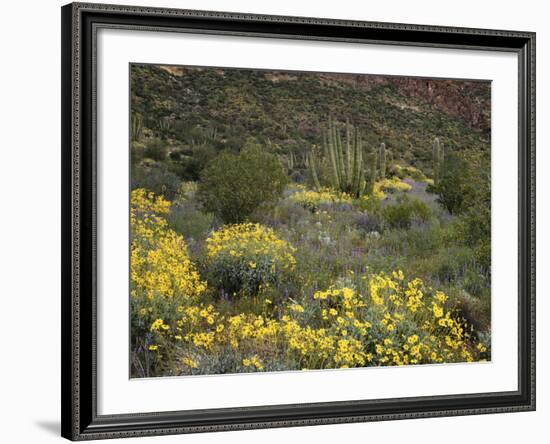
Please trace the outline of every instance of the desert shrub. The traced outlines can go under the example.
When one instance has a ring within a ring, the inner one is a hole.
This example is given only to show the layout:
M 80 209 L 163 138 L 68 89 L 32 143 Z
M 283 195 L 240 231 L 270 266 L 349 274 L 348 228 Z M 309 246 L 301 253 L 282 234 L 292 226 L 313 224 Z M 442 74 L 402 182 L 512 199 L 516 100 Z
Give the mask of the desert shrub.
M 391 178 L 385 178 L 378 181 L 376 183 L 378 187 L 382 192 L 387 193 L 406 192 L 410 191 L 413 187 L 409 184 L 395 177 Z
M 471 249 L 466 247 L 455 247 L 457 246 L 446 249 L 441 253 L 435 263 L 436 267 L 435 274 L 440 281 L 444 283 L 456 282 L 461 280 L 465 273 L 470 269 L 475 266 L 475 258 Z
M 288 242 L 279 238 L 271 228 L 264 227 L 259 224 L 248 223 L 226 226 L 215 232 L 206 240 L 209 269 L 212 279 L 221 289 L 230 294 L 242 291 L 246 294 L 256 294 L 261 288 L 275 285 L 289 272 L 295 267 L 296 261 L 294 256 L 295 250 Z
M 280 163 L 276 157 L 255 147 L 245 149 L 239 155 L 225 151 L 212 161 L 208 165 L 202 172 L 197 194 L 206 211 L 214 213 L 226 223 L 237 223 L 245 220 L 258 208 L 264 204 L 274 202 L 281 197 L 288 179 Z
M 467 205 L 472 203 L 470 198 L 475 192 L 476 184 L 470 162 L 461 156 L 454 154 L 449 154 L 445 160 L 445 167 L 441 178 L 438 183 L 430 187 L 439 195 L 439 202 L 452 214 L 458 214 L 467 209 Z
M 463 288 L 469 293 L 476 297 L 480 298 L 480 299 L 484 298 L 486 294 L 490 292 L 490 282 L 486 275 L 480 271 L 480 268 L 472 267 L 467 269 L 464 274 L 460 283 Z
M 334 204 L 351 204 L 352 200 L 351 196 L 345 193 L 335 191 L 329 188 L 324 188 L 318 191 L 308 190 L 301 190 L 291 195 L 288 199 L 292 202 L 296 203 L 313 212 L 317 211 L 324 206 L 330 206 Z
M 409 178 L 415 181 L 424 182 L 429 183 L 431 180 L 427 178 L 423 172 L 419 169 L 413 166 L 402 166 L 398 164 L 392 164 L 387 171 L 390 176 L 395 176 L 401 179 Z
M 218 151 L 210 144 L 201 144 L 199 145 L 194 145 L 181 147 L 177 150 L 171 153 L 171 161 L 166 163 L 170 169 L 184 181 L 199 181 L 201 173 L 208 163 L 216 157 Z
M 407 230 L 390 230 L 385 232 L 383 237 L 380 238 L 379 246 L 386 255 L 395 259 L 403 255 L 415 258 L 422 256 L 433 257 L 434 253 L 443 245 L 443 232 L 437 219 L 432 218 L 425 224 L 421 224 L 412 226 Z M 412 266 L 409 262 L 408 267 Z
M 178 190 L 180 182 L 179 178 L 174 174 L 167 170 L 165 166 L 162 164 L 154 162 L 144 162 L 132 168 L 131 181 L 132 190 L 141 188 L 149 190 L 158 195 L 162 195 L 171 201 L 174 198 Z
M 363 231 L 367 233 L 375 231 L 382 233 L 384 229 L 384 221 L 382 204 L 383 200 L 375 195 L 372 195 L 367 198 L 363 198 L 355 201 L 355 209 L 357 210 L 355 214 L 355 226 Z
M 373 183 L 371 192 L 369 192 L 369 194 L 362 195 L 360 200 L 362 201 L 366 201 L 374 199 L 378 201 L 385 200 L 386 196 L 380 185 L 380 181 L 377 181 Z
M 464 317 L 475 329 L 478 333 L 478 337 L 483 336 L 479 334 L 490 329 L 490 299 L 488 302 L 478 297 L 472 295 L 467 291 L 461 290 L 455 298 L 456 302 L 456 307 L 462 317 Z
M 198 189 L 198 184 L 193 181 L 184 181 L 179 184 L 178 190 L 174 199 L 175 202 L 185 202 L 193 200 L 195 196 Z
M 434 290 L 424 284 L 421 279 L 407 279 L 401 271 L 397 270 L 390 274 L 381 273 L 370 276 L 360 276 L 358 287 L 335 287 L 315 293 L 314 297 L 320 304 L 320 316 L 326 323 L 321 325 L 330 331 L 330 324 L 335 323 L 335 331 L 350 341 L 357 339 L 363 346 L 362 353 L 353 354 L 354 358 L 351 365 L 361 365 L 361 357 L 371 365 L 396 365 L 447 362 L 471 361 L 481 358 L 486 351 L 484 346 L 476 343 L 475 339 L 470 334 L 467 323 L 447 306 L 447 297 L 443 292 Z
M 413 221 L 421 222 L 425 222 L 431 217 L 431 211 L 427 205 L 418 199 L 399 199 L 397 203 L 393 205 L 389 205 L 383 209 L 383 217 L 388 226 L 393 229 L 409 229 Z
M 454 240 L 460 244 L 465 245 L 473 249 L 477 263 L 482 267 L 485 274 L 490 275 L 491 253 L 491 220 L 489 196 L 485 203 L 481 203 L 469 208 L 462 214 L 458 218 L 453 226 L 453 232 Z
M 274 228 L 287 226 L 295 228 L 300 222 L 306 220 L 313 215 L 311 212 L 302 206 L 298 206 L 289 199 L 283 199 L 267 211 L 260 210 L 253 213 L 251 220 Z
M 363 212 L 358 212 L 354 214 L 353 225 L 366 234 L 376 232 L 381 233 L 383 229 L 384 220 L 381 214 L 376 212 L 370 212 L 367 211 Z
M 145 144 L 145 147 L 143 153 L 143 157 L 151 159 L 157 161 L 162 161 L 167 158 L 168 150 L 168 146 L 166 142 L 160 139 L 149 139 Z
M 391 274 L 357 275 L 357 285 L 350 279 L 343 280 L 325 290 L 318 290 L 302 301 L 289 300 L 281 306 L 279 316 L 271 316 L 268 310 L 260 314 L 242 313 L 221 315 L 204 310 L 204 315 L 212 320 L 212 324 L 197 328 L 178 340 L 172 339 L 180 348 L 179 354 L 184 357 L 176 369 L 179 373 L 240 372 L 251 372 L 288 369 L 334 368 L 474 361 L 488 357 L 486 345 L 478 341 L 469 324 L 454 310 L 448 306 L 446 295 L 427 286 L 419 279 L 407 279 L 399 269 Z M 174 335 L 169 328 L 166 332 L 166 338 Z M 184 312 L 179 315 L 186 320 L 190 317 Z M 265 305 L 269 307 L 270 301 L 264 300 Z
M 204 213 L 197 209 L 194 203 L 189 201 L 179 200 L 173 204 L 167 218 L 169 226 L 184 237 L 188 241 L 192 240 L 196 241 L 205 238 L 210 230 L 212 229 L 214 217 L 211 213 Z
M 378 193 L 375 193 L 369 196 L 362 196 L 362 198 L 354 201 L 354 206 L 357 210 L 366 211 L 370 213 L 375 212 L 382 215 L 382 203 L 385 199 L 385 196 L 383 192 L 379 191 Z
M 170 209 L 170 203 L 163 198 L 143 189 L 138 189 L 131 192 L 131 246 L 130 278 L 132 342 L 134 366 L 142 376 L 149 376 L 158 367 L 159 347 L 163 348 L 164 335 L 169 331 L 173 332 L 177 331 L 177 322 L 180 310 L 190 307 L 199 306 L 201 297 L 206 290 L 206 282 L 202 281 L 196 268 L 189 258 L 186 244 L 182 236 L 169 228 L 165 218 Z
M 145 146 L 144 142 L 132 141 L 131 146 L 131 153 L 130 158 L 132 165 L 135 165 L 140 163 L 145 157 Z

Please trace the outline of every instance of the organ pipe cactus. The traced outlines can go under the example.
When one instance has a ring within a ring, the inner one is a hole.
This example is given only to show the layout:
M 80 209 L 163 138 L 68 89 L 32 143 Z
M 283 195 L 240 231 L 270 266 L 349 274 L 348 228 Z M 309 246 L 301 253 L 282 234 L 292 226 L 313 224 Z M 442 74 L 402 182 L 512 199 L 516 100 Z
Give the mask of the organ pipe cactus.
M 143 119 L 141 115 L 139 114 L 132 114 L 131 121 L 131 130 L 132 140 L 134 141 L 138 141 L 140 140 L 142 136 L 143 126 Z
M 317 169 L 316 165 L 317 161 L 313 150 L 312 152 L 307 155 L 307 164 L 311 173 L 312 178 L 315 186 L 318 190 L 322 188 L 318 177 Z
M 323 158 L 319 159 L 315 150 L 311 151 L 308 157 L 308 164 L 312 179 L 316 187 L 320 189 L 320 183 L 317 166 L 324 161 L 329 173 L 331 186 L 336 190 L 347 193 L 355 197 L 360 197 L 365 192 L 365 170 L 363 158 L 363 144 L 361 134 L 359 130 L 347 121 L 345 125 L 344 138 L 337 124 L 329 117 L 328 127 L 323 134 L 322 152 Z

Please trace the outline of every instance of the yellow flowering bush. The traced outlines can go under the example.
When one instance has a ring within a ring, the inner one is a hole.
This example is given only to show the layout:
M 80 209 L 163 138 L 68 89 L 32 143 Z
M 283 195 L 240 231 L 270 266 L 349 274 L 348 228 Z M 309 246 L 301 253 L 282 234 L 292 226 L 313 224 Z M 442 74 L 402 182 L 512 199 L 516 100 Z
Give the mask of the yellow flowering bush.
M 131 193 L 131 293 L 133 297 L 141 297 L 152 300 L 158 297 L 163 299 L 190 300 L 195 300 L 206 290 L 206 283 L 202 281 L 195 267 L 188 257 L 187 246 L 182 236 L 167 227 L 167 223 L 164 217 L 169 211 L 170 203 L 161 196 L 157 196 L 142 189 L 137 189 Z
M 404 166 L 397 164 L 392 164 L 389 169 L 389 173 L 396 176 L 401 179 L 405 178 L 409 178 L 416 181 L 428 183 L 432 183 L 433 185 L 433 180 L 428 178 L 421 170 L 415 167 L 411 166 Z
M 270 286 L 276 284 L 284 276 L 295 267 L 296 261 L 294 256 L 295 248 L 286 241 L 278 237 L 272 229 L 256 223 L 245 223 L 225 226 L 211 234 L 206 241 L 207 256 L 212 277 L 226 292 L 233 293 L 241 290 L 248 294 L 256 294 L 261 286 Z
M 380 182 L 375 182 L 373 185 L 372 193 L 370 194 L 365 194 L 361 196 L 360 201 L 380 201 L 386 198 L 386 195 L 382 189 L 380 185 Z
M 334 204 L 352 204 L 352 198 L 349 194 L 335 191 L 329 188 L 324 188 L 316 191 L 310 190 L 301 190 L 289 196 L 289 201 L 296 203 L 313 212 L 317 211 L 322 206 Z
M 384 178 L 377 181 L 374 188 L 386 193 L 405 192 L 409 192 L 412 188 L 412 186 L 396 177 L 390 178 Z
M 362 281 L 361 292 L 368 295 L 364 300 L 368 307 L 366 316 L 372 326 L 370 333 L 370 350 L 374 356 L 373 362 L 383 365 L 400 365 L 429 363 L 468 362 L 483 359 L 487 350 L 472 333 L 474 329 L 455 312 L 446 306 L 448 298 L 443 292 L 427 287 L 419 277 L 407 281 L 402 271 L 398 270 L 389 275 L 382 272 Z
M 290 300 L 283 308 L 280 316 L 246 313 L 222 316 L 217 313 L 203 312 L 206 323 L 197 322 L 198 315 L 182 318 L 182 325 L 192 324 L 193 328 L 181 337 L 182 345 L 187 341 L 188 350 L 192 350 L 192 358 L 187 351 L 184 359 L 192 359 L 193 364 L 180 367 L 180 372 L 212 372 L 212 360 L 218 361 L 218 372 L 245 372 L 284 369 L 304 369 L 337 368 L 473 361 L 485 358 L 488 349 L 472 335 L 472 328 L 447 307 L 447 297 L 444 293 L 427 288 L 419 278 L 407 280 L 401 271 L 395 271 L 390 275 L 382 273 L 369 276 L 357 276 L 357 284 L 343 285 L 316 292 L 302 304 Z
M 206 282 L 202 281 L 196 268 L 189 258 L 186 244 L 183 238 L 168 227 L 165 217 L 170 209 L 170 203 L 162 197 L 142 189 L 137 189 L 131 192 L 131 212 L 130 283 L 132 326 L 132 333 L 137 338 L 146 338 L 146 343 L 133 345 L 144 347 L 151 351 L 158 351 L 157 338 L 174 329 L 177 316 L 177 307 L 197 304 L 207 287 Z
M 238 291 L 245 298 L 249 293 L 265 300 L 255 312 L 236 309 L 236 305 L 217 305 L 190 258 L 184 238 L 168 227 L 166 219 L 171 204 L 160 196 L 138 188 L 131 195 L 131 289 L 132 343 L 135 369 L 142 376 L 245 372 L 461 362 L 468 362 L 488 358 L 488 351 L 471 326 L 454 311 L 445 294 L 428 286 L 419 278 L 407 278 L 400 269 L 390 273 L 364 274 L 350 273 L 327 288 L 290 296 L 276 303 L 265 297 L 264 288 L 276 285 L 296 267 L 295 248 L 269 228 L 259 224 L 249 223 L 225 226 L 212 233 L 206 241 L 206 264 L 213 277 L 227 292 Z

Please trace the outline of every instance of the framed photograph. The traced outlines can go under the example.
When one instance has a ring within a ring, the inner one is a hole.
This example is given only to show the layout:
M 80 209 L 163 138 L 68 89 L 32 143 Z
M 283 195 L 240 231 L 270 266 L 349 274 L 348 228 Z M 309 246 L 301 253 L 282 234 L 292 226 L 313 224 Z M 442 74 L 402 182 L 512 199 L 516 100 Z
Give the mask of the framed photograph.
M 535 410 L 535 34 L 524 32 L 73 3 L 62 9 L 62 436 L 78 440 Z

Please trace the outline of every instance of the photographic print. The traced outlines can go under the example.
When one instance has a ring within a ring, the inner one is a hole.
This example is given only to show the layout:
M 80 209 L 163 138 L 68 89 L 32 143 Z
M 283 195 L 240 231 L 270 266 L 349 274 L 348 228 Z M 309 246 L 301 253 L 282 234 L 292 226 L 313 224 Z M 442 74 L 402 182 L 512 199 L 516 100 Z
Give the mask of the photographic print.
M 491 81 L 373 75 L 138 64 L 130 65 L 130 326 L 130 365 L 132 378 L 354 368 L 430 364 L 468 363 L 491 360 Z

